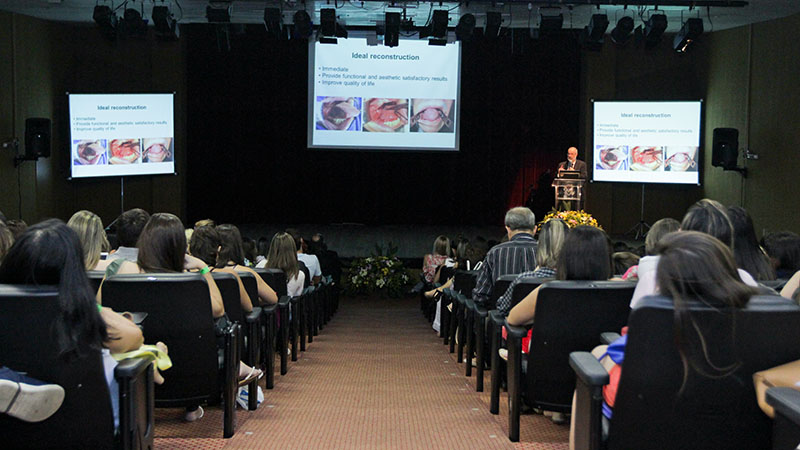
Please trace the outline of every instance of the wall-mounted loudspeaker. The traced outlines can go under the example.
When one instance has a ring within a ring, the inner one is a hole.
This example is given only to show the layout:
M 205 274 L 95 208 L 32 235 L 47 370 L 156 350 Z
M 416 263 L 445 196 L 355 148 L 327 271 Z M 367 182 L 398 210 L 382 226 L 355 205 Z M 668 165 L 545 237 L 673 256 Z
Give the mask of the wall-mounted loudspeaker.
M 34 160 L 40 157 L 49 157 L 51 145 L 51 123 L 50 119 L 44 118 L 28 118 L 25 122 L 25 159 L 30 159 Z
M 712 166 L 717 167 L 721 167 L 725 169 L 736 169 L 738 161 L 738 130 L 733 128 L 714 128 L 713 133 L 712 160 Z

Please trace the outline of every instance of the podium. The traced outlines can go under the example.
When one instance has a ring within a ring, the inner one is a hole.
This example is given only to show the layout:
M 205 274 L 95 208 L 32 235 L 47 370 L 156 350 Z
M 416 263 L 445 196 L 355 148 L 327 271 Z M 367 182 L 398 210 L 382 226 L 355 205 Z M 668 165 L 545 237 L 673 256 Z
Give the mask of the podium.
M 555 189 L 555 210 L 579 210 L 583 199 L 583 186 L 585 179 L 580 178 L 580 172 L 576 171 L 561 171 L 561 176 L 554 179 L 552 185 Z

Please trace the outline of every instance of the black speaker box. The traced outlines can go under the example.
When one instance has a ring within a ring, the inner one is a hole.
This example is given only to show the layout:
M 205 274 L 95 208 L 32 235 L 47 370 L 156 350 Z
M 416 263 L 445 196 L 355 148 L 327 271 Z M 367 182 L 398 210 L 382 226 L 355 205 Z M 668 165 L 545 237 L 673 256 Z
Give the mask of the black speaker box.
M 25 157 L 31 159 L 35 159 L 39 157 L 49 157 L 51 145 L 51 123 L 50 119 L 44 118 L 28 118 L 25 122 Z
M 715 128 L 713 132 L 712 157 L 712 166 L 728 169 L 736 168 L 738 160 L 738 130 L 733 128 Z

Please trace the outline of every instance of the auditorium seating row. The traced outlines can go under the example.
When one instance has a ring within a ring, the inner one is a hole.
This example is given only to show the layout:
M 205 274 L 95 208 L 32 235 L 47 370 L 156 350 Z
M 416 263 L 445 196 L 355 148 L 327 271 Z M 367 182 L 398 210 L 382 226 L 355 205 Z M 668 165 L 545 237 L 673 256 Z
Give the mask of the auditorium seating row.
M 257 274 L 280 296 L 277 304 L 257 307 L 247 314 L 240 307 L 238 283 L 232 274 L 216 272 L 212 274 L 221 292 L 228 320 L 220 337 L 213 321 L 208 287 L 201 274 L 195 273 L 114 275 L 102 283 L 103 304 L 118 312 L 147 313 L 141 325 L 147 343 L 161 341 L 167 343 L 173 367 L 164 373 L 167 383 L 154 386 L 150 360 L 145 359 L 125 360 L 115 370 L 120 386 L 120 434 L 114 437 L 106 383 L 99 352 L 68 365 L 64 364 L 46 343 L 52 341 L 50 325 L 57 309 L 58 293 L 55 288 L 34 288 L 0 285 L 0 363 L 64 387 L 67 394 L 64 404 L 52 418 L 37 424 L 29 424 L 0 416 L 0 443 L 13 442 L 8 448 L 152 448 L 154 433 L 153 407 L 173 407 L 206 404 L 223 406 L 223 438 L 232 437 L 235 431 L 235 409 L 238 384 L 238 360 L 264 369 L 266 389 L 274 388 L 275 352 L 280 356 L 280 375 L 286 375 L 289 369 L 288 360 L 296 361 L 298 356 L 328 322 L 338 307 L 338 292 L 335 286 L 323 284 L 307 288 L 301 296 L 287 297 L 285 273 L 276 269 L 256 269 Z M 239 273 L 250 298 L 258 298 L 256 277 L 248 273 Z M 99 287 L 103 277 L 102 272 L 89 272 L 94 287 Z M 257 409 L 257 395 L 248 395 L 248 410 Z M 249 392 L 255 392 L 259 383 L 257 379 L 249 385 Z M 219 363 L 218 347 L 223 349 L 222 370 Z
M 508 439 L 519 442 L 522 404 L 542 410 L 569 413 L 575 392 L 575 449 L 655 449 L 680 448 L 729 449 L 796 449 L 800 443 L 800 391 L 787 388 L 770 388 L 766 400 L 776 408 L 776 420 L 769 419 L 758 407 L 752 380 L 753 373 L 800 358 L 800 307 L 789 305 L 778 296 L 764 295 L 753 297 L 747 307 L 737 313 L 733 327 L 729 317 L 699 301 L 690 304 L 691 318 L 714 332 L 705 337 L 714 365 L 735 367 L 724 375 L 708 377 L 690 374 L 682 391 L 683 371 L 673 332 L 674 309 L 670 298 L 652 297 L 632 312 L 628 306 L 636 284 L 624 282 L 555 281 L 551 279 L 527 278 L 515 286 L 512 296 L 513 306 L 541 284 L 528 354 L 522 353 L 522 340 L 531 328 L 510 326 L 503 315 L 490 307 L 516 277 L 504 276 L 495 284 L 488 310 L 470 299 L 477 272 L 458 271 L 442 274 L 441 279 L 455 275 L 453 287 L 444 291 L 440 305 L 440 337 L 464 367 L 466 377 L 472 375 L 474 356 L 476 391 L 482 392 L 484 367 L 491 369 L 490 413 L 498 414 L 502 384 L 507 386 L 509 415 Z M 603 386 L 609 383 L 609 375 L 590 350 L 617 338 L 622 326 L 628 326 L 628 344 L 612 417 L 604 435 L 602 423 Z M 431 321 L 436 301 L 422 297 L 421 309 Z M 508 363 L 499 356 L 503 327 L 507 332 Z

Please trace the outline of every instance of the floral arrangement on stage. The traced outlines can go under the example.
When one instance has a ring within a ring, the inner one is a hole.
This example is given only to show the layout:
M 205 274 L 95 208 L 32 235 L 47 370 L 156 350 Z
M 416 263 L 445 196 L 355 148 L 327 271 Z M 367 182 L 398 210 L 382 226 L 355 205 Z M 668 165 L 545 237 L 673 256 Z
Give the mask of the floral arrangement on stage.
M 577 211 L 560 211 L 552 210 L 544 217 L 542 221 L 537 224 L 537 233 L 540 231 L 543 224 L 552 219 L 562 219 L 570 229 L 578 226 L 584 225 L 596 227 L 602 229 L 597 220 L 593 218 L 591 214 L 587 213 L 583 210 Z
M 402 263 L 395 255 L 397 248 L 390 245 L 385 254 L 380 246 L 376 247 L 379 252 L 369 257 L 356 259 L 350 264 L 349 274 L 345 279 L 345 288 L 348 295 L 365 294 L 377 292 L 393 297 L 399 297 L 405 292 L 409 279 L 407 272 Z

